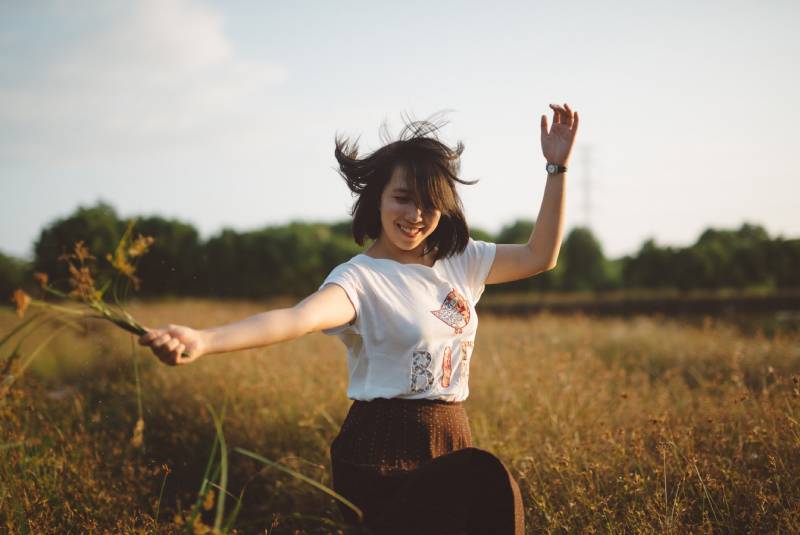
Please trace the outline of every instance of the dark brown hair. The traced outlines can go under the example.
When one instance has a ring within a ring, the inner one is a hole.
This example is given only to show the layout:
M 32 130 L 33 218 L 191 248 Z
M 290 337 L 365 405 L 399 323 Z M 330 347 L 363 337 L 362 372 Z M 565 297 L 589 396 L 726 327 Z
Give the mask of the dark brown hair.
M 463 213 L 463 207 L 454 182 L 470 185 L 478 181 L 467 181 L 458 177 L 460 158 L 465 146 L 459 141 L 453 149 L 439 140 L 438 132 L 445 123 L 438 114 L 428 119 L 419 121 L 404 119 L 405 125 L 396 141 L 391 141 L 385 123 L 381 130 L 381 139 L 386 145 L 362 158 L 358 158 L 357 142 L 336 135 L 335 156 L 339 164 L 339 172 L 356 198 L 351 211 L 353 217 L 352 231 L 355 242 L 362 246 L 366 238 L 377 239 L 382 230 L 379 209 L 382 193 L 396 167 L 402 167 L 406 172 L 411 196 L 422 209 L 437 209 L 441 211 L 441 217 L 436 229 L 427 239 L 423 255 L 435 250 L 435 260 L 463 252 L 469 240 L 469 229 Z

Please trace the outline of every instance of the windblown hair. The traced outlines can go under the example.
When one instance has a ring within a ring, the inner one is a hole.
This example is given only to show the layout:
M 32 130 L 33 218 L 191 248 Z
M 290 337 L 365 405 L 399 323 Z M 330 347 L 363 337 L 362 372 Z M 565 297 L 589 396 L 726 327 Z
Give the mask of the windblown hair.
M 459 141 L 453 149 L 439 140 L 438 132 L 446 123 L 437 114 L 426 120 L 417 121 L 404 118 L 405 125 L 396 141 L 392 141 L 385 123 L 381 129 L 380 134 L 385 146 L 359 159 L 357 142 L 336 135 L 335 156 L 339 164 L 339 172 L 356 198 L 351 211 L 353 217 L 352 234 L 357 244 L 363 245 L 366 238 L 377 239 L 382 229 L 379 208 L 382 194 L 395 169 L 399 167 L 405 171 L 412 199 L 422 210 L 435 209 L 442 211 L 438 226 L 427 239 L 423 255 L 435 250 L 435 260 L 463 252 L 469 240 L 469 229 L 463 213 L 463 205 L 457 192 L 455 182 L 470 185 L 478 182 L 464 180 L 458 177 L 460 158 L 465 146 Z

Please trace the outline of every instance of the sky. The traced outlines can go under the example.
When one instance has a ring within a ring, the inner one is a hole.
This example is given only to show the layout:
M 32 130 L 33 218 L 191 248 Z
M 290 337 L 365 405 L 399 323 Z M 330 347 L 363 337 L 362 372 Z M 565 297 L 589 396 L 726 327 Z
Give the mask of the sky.
M 100 199 L 113 205 L 122 217 L 160 215 L 192 223 L 205 239 L 226 227 L 242 231 L 299 220 L 332 222 L 348 218 L 352 197 L 334 168 L 334 135 L 358 136 L 362 154 L 380 148 L 379 128 L 384 121 L 397 134 L 404 114 L 420 119 L 448 109 L 443 140 L 464 143 L 461 176 L 479 183 L 459 187 L 469 225 L 493 232 L 519 218 L 536 219 L 546 180 L 538 124 L 549 103 L 569 103 L 582 117 L 567 179 L 566 228 L 589 224 L 610 258 L 635 253 L 649 237 L 663 245 L 688 246 L 708 227 L 737 228 L 745 222 L 763 225 L 771 235 L 800 238 L 800 145 L 798 136 L 800 80 L 800 4 L 791 1 L 553 2 L 273 2 L 162 0 L 120 1 L 108 0 L 19 2 L 0 0 L 0 253 L 30 258 L 34 242 L 44 226 Z

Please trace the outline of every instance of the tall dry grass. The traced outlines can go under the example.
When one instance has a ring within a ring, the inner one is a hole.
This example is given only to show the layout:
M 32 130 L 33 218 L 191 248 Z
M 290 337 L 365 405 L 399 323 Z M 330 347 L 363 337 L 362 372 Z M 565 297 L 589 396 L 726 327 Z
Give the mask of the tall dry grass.
M 483 315 L 480 322 L 471 373 L 471 395 L 466 403 L 476 446 L 493 451 L 511 467 L 523 491 L 528 533 L 788 533 L 800 531 L 800 335 L 752 336 L 711 320 L 695 327 L 660 318 L 598 319 L 541 315 L 529 318 L 499 318 Z M 281 463 L 330 486 L 329 446 L 347 412 L 345 349 L 337 339 L 317 334 L 278 346 L 204 358 L 189 366 L 170 368 L 144 352 L 139 366 L 145 427 L 140 449 L 130 443 L 138 412 L 130 338 L 110 326 L 94 324 L 84 337 L 69 332 L 56 340 L 28 371 L 0 410 L 0 524 L 12 532 L 137 531 L 179 532 L 182 515 L 194 502 L 216 433 L 206 403 L 218 409 L 228 399 L 223 429 L 229 452 L 240 447 Z M 308 485 L 240 454 L 229 453 L 228 490 L 235 495 L 245 491 L 236 526 L 240 533 L 344 532 L 334 500 Z M 204 327 L 238 319 L 266 308 L 264 304 L 203 301 L 174 301 L 130 306 L 133 315 L 149 326 L 172 322 Z M 15 322 L 10 313 L 0 316 L 0 330 L 7 330 Z M 203 526 L 213 523 L 214 509 L 203 510 Z

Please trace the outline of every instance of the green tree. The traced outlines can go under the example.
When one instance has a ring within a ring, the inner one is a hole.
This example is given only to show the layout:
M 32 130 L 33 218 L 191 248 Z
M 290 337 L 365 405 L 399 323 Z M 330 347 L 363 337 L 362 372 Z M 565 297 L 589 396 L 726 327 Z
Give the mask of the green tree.
M 800 288 L 800 239 L 787 240 L 781 237 L 770 242 L 767 246 L 767 256 L 770 260 L 771 276 L 775 286 L 782 289 L 795 288 Z
M 47 273 L 53 285 L 64 290 L 68 289 L 68 270 L 65 262 L 58 260 L 61 255 L 72 251 L 76 241 L 82 241 L 96 258 L 97 273 L 102 277 L 109 278 L 114 274 L 110 265 L 105 259 L 105 255 L 114 251 L 120 239 L 122 225 L 113 207 L 102 201 L 91 207 L 80 207 L 70 216 L 55 221 L 44 228 L 34 246 L 34 270 Z
M 563 243 L 559 255 L 559 262 L 564 262 L 564 269 L 561 284 L 562 289 L 569 291 L 582 291 L 608 288 L 605 264 L 605 258 L 600 245 L 590 229 L 583 227 L 575 227 L 569 233 Z
M 631 288 L 657 288 L 674 286 L 673 261 L 673 253 L 671 249 L 659 247 L 652 238 L 645 241 L 636 255 L 632 256 L 627 256 L 622 259 L 622 278 L 625 286 Z
M 352 230 L 352 219 L 347 219 L 336 222 L 327 225 L 333 235 L 347 239 L 353 241 Z
M 8 305 L 9 298 L 15 289 L 25 286 L 30 286 L 29 276 L 30 272 L 30 265 L 27 261 L 0 253 L 0 299 L 3 303 Z
M 137 274 L 142 280 L 141 295 L 196 295 L 206 292 L 207 263 L 202 254 L 202 247 L 197 230 L 190 224 L 175 220 L 154 216 L 136 220 L 134 228 L 134 236 L 141 234 L 153 237 L 155 240 L 148 253 L 142 256 L 137 267 Z
M 238 234 L 230 230 L 223 231 L 219 236 L 211 238 L 204 248 L 208 259 L 208 287 L 212 295 L 238 297 L 263 297 L 279 295 L 303 296 L 314 291 L 333 267 L 349 259 L 363 249 L 353 242 L 352 236 L 345 236 L 340 225 L 336 232 L 327 224 L 294 222 L 282 227 L 268 227 L 256 231 Z
M 523 219 L 519 219 L 510 224 L 503 226 L 497 236 L 497 243 L 514 244 L 522 244 L 527 243 L 530 238 L 536 223 L 532 220 Z
M 245 236 L 231 229 L 225 228 L 218 235 L 212 237 L 204 244 L 201 258 L 205 265 L 205 270 L 207 274 L 205 295 L 221 297 L 228 297 L 245 295 L 246 288 L 244 278 L 239 270 L 239 260 L 243 256 Z
M 498 285 L 491 285 L 486 288 L 487 295 L 497 292 L 520 293 L 525 293 L 537 291 L 550 291 L 555 290 L 559 287 L 561 274 L 563 270 L 563 266 L 560 262 L 555 269 L 543 272 L 531 277 Z M 535 226 L 535 222 L 527 219 L 519 219 L 502 227 L 496 237 L 495 242 L 499 244 L 527 244 Z
M 483 241 L 488 242 L 495 242 L 494 237 L 488 232 L 478 227 L 470 227 L 470 236 L 475 240 Z
M 745 223 L 737 230 L 720 230 L 711 228 L 703 232 L 692 248 L 695 259 L 703 267 L 697 274 L 697 278 L 692 283 L 692 287 L 713 288 L 759 286 L 767 285 L 770 279 L 768 262 L 766 253 L 769 237 L 764 227 Z

